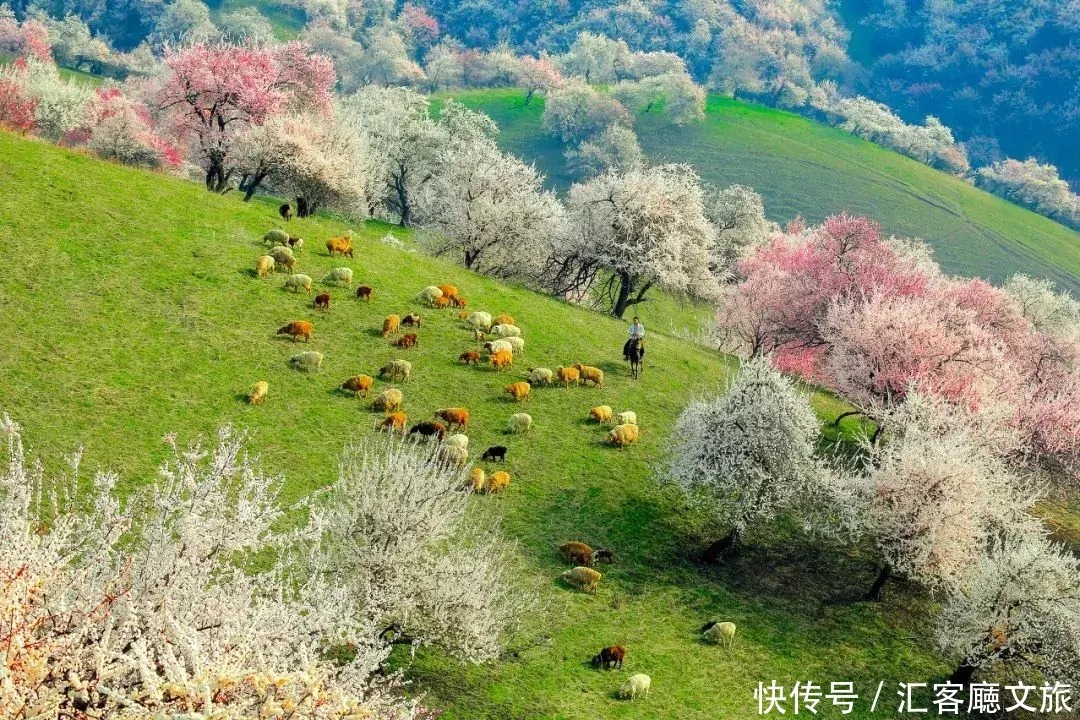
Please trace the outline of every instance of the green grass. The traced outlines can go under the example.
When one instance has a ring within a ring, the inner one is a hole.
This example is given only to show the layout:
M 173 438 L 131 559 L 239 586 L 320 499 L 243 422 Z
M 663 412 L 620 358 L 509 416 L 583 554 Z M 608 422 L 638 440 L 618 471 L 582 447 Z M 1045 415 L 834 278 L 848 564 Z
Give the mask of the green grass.
M 356 261 L 327 258 L 322 242 L 351 226 L 328 217 L 291 222 L 290 230 L 308 239 L 299 268 L 318 280 L 329 268 L 347 263 L 376 293 L 371 305 L 357 303 L 343 290 L 332 290 L 334 305 L 327 314 L 311 309 L 311 297 L 282 291 L 282 276 L 259 280 L 251 272 L 264 230 L 277 225 L 276 203 L 210 195 L 196 185 L 106 164 L 77 153 L 0 133 L 0 243 L 5 249 L 0 295 L 7 331 L 0 347 L 0 406 L 22 424 L 33 447 L 51 455 L 85 445 L 84 469 L 110 467 L 129 484 L 150 482 L 167 449 L 162 434 L 178 430 L 184 443 L 227 422 L 252 431 L 250 446 L 267 468 L 285 475 L 289 500 L 331 481 L 342 445 L 370 431 L 377 418 L 363 402 L 334 392 L 344 377 L 373 372 L 391 357 L 404 356 L 414 363 L 414 378 L 404 385 L 406 410 L 414 421 L 445 405 L 464 405 L 472 410 L 471 445 L 475 454 L 490 444 L 509 444 L 507 468 L 514 478 L 507 494 L 472 501 L 498 513 L 519 551 L 522 583 L 536 587 L 544 603 L 499 663 L 462 668 L 433 652 L 421 652 L 407 673 L 430 705 L 447 709 L 446 718 L 750 718 L 757 715 L 752 693 L 757 681 L 854 680 L 868 693 L 879 680 L 939 681 L 949 669 L 927 636 L 927 599 L 901 583 L 878 605 L 851 601 L 872 581 L 872 559 L 847 548 L 821 548 L 787 528 L 754 540 L 740 560 L 725 568 L 703 569 L 688 559 L 710 539 L 687 514 L 674 490 L 657 485 L 650 467 L 662 458 L 673 420 L 692 394 L 719 384 L 733 368 L 732 360 L 664 334 L 663 318 L 651 317 L 646 376 L 631 381 L 620 362 L 624 324 L 425 256 L 396 250 L 377 240 L 393 228 L 375 223 L 355 227 Z M 455 358 L 473 343 L 453 313 L 419 309 L 411 298 L 425 285 L 443 282 L 458 284 L 472 308 L 511 313 L 525 331 L 526 353 L 512 373 L 462 367 Z M 608 371 L 604 389 L 542 389 L 525 407 L 536 423 L 530 436 L 508 437 L 501 432 L 515 407 L 500 390 L 529 366 L 577 362 L 595 363 Z M 563 588 L 555 544 L 574 538 L 618 552 L 595 597 Z M 644 433 L 640 444 L 622 452 L 603 445 L 603 433 L 585 420 L 589 407 L 602 403 L 638 412 Z M 327 354 L 323 373 L 306 375 L 288 369 L 287 358 L 304 348 L 273 335 L 284 322 L 307 317 L 316 323 L 312 348 Z M 383 316 L 412 310 L 425 313 L 419 349 L 397 352 L 377 335 Z M 740 635 L 730 652 L 697 642 L 699 624 L 717 617 L 736 621 Z M 627 643 L 630 655 L 623 671 L 595 672 L 584 664 L 601 645 Z M 611 695 L 634 671 L 653 675 L 652 698 L 632 705 Z M 258 378 L 270 381 L 268 403 L 250 408 L 240 398 Z M 829 395 L 812 398 L 824 419 L 844 407 Z M 865 703 L 854 717 L 869 717 Z
M 656 160 L 692 163 L 706 181 L 720 185 L 740 183 L 752 186 L 763 196 L 768 214 L 781 223 L 799 214 L 813 223 L 842 210 L 877 218 L 888 233 L 925 239 L 933 246 L 937 260 L 947 272 L 999 281 L 1018 271 L 1051 279 L 1076 293 L 1080 288 L 1080 233 L 1005 201 L 960 180 L 844 132 L 783 111 L 713 96 L 708 99 L 705 122 L 677 128 L 655 113 L 639 116 L 636 128 L 644 150 Z M 499 89 L 449 93 L 469 106 L 484 111 L 497 121 L 502 131 L 502 145 L 511 151 L 535 162 L 556 187 L 565 188 L 572 180 L 565 174 L 561 143 L 540 131 L 543 97 L 525 106 L 523 91 Z
M 75 80 L 93 87 L 101 86 L 106 81 L 104 77 L 88 73 L 81 70 L 59 66 L 57 70 L 60 77 L 69 80 Z M 0 53 L 0 65 L 5 65 L 12 62 L 13 57 L 4 53 Z

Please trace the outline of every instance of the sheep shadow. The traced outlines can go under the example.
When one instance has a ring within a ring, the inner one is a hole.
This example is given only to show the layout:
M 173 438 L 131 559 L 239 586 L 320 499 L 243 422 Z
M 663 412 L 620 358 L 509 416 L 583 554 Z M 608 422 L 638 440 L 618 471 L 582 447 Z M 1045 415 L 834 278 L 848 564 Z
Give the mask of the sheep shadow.
M 368 328 L 364 330 L 363 329 L 363 333 L 369 337 L 378 338 L 383 338 L 382 328 Z
M 238 268 L 237 271 L 240 275 L 255 279 L 261 279 L 259 275 L 257 270 L 252 268 Z
M 249 393 L 238 393 L 234 395 L 234 400 L 243 404 L 248 404 Z

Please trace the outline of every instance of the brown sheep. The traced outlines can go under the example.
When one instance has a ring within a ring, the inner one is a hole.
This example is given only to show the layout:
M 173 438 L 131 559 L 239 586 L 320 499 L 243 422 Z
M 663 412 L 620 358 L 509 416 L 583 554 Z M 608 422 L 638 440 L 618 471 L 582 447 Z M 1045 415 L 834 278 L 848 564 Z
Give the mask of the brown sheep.
M 314 307 L 329 310 L 331 303 L 331 297 L 329 293 L 321 293 L 314 298 Z
M 403 402 L 403 393 L 399 390 L 395 388 L 390 388 L 381 392 L 372 402 L 372 409 L 389 413 L 400 408 Z
M 332 256 L 336 253 L 344 256 L 353 257 L 353 250 L 351 246 L 351 238 L 345 236 L 333 238 L 327 241 L 326 245 L 329 255 Z
M 469 316 L 469 312 L 460 312 L 457 317 L 461 320 L 467 320 Z
M 417 345 L 418 339 L 417 335 L 414 333 L 410 333 L 402 336 L 393 343 L 394 346 L 404 349 L 408 349 Z
M 609 433 L 608 437 L 611 444 L 617 447 L 625 448 L 637 442 L 639 437 L 639 430 L 637 425 L 627 424 L 622 424 L 614 427 Z
M 401 326 L 413 326 L 420 329 L 422 325 L 422 317 L 417 313 L 411 313 L 401 318 Z
M 468 365 L 479 365 L 481 359 L 481 355 L 480 351 L 470 350 L 463 353 L 459 356 L 459 360 Z
M 437 286 L 442 292 L 445 297 L 449 300 L 457 296 L 458 290 L 454 285 L 447 284 Z
M 408 432 L 409 435 L 418 434 L 428 438 L 435 437 L 440 441 L 444 439 L 446 434 L 446 426 L 439 422 L 435 421 L 423 421 L 414 425 Z
M 461 296 L 455 296 L 451 298 L 451 302 L 454 307 L 461 309 L 467 308 L 467 299 Z
M 345 381 L 339 386 L 341 390 L 354 392 L 358 396 L 366 397 L 371 389 L 373 382 L 373 377 L 366 375 L 358 375 L 350 378 Z
M 404 432 L 407 421 L 407 417 L 405 413 L 399 411 L 391 412 L 380 424 L 380 428 L 389 430 L 391 433 L 396 432 Z
M 602 576 L 599 572 L 591 568 L 583 566 L 578 566 L 566 571 L 562 575 L 564 581 L 586 592 L 595 593 L 598 584 Z
M 500 492 L 506 488 L 510 482 L 510 475 L 504 471 L 496 471 L 487 477 L 484 487 L 484 492 L 492 494 Z
M 573 367 L 565 367 L 559 366 L 556 370 L 558 381 L 563 383 L 566 388 L 572 383 L 576 385 L 579 381 L 580 375 L 579 371 Z
M 288 334 L 295 343 L 302 336 L 307 343 L 312 337 L 313 328 L 312 323 L 305 321 L 293 321 L 279 329 L 276 334 L 281 335 Z
M 501 314 L 492 321 L 492 328 L 496 325 L 516 325 L 513 317 L 506 314 Z
M 268 393 L 268 381 L 259 380 L 255 385 L 247 397 L 247 402 L 252 405 L 261 404 L 265 400 Z
M 382 337 L 386 338 L 393 334 L 398 332 L 400 320 L 398 316 L 393 314 L 384 319 L 382 333 Z
M 579 371 L 582 383 L 589 382 L 593 382 L 596 387 L 603 387 L 604 372 L 598 368 L 577 363 L 574 367 Z
M 621 668 L 626 654 L 626 647 L 619 645 L 614 645 L 603 648 L 592 660 L 591 663 L 594 668 L 599 668 L 608 669 L 613 667 L 617 669 Z
M 434 300 L 433 305 L 436 309 L 444 309 L 450 306 L 450 301 L 448 297 L 442 296 Z
M 521 381 L 512 383 L 503 390 L 512 397 L 515 402 L 521 402 L 527 400 L 531 390 L 531 386 L 526 382 Z
M 590 418 L 601 424 L 607 423 L 612 420 L 612 407 L 605 405 L 592 407 L 589 414 Z
M 561 544 L 558 548 L 560 553 L 566 560 L 572 564 L 587 566 L 591 566 L 593 562 L 593 548 L 584 543 L 576 541 L 573 541 Z
M 458 407 L 446 408 L 437 410 L 435 415 L 445 421 L 451 429 L 455 427 L 465 430 L 470 419 L 470 413 L 466 408 Z
M 475 467 L 470 471 L 468 485 L 473 491 L 479 492 L 485 485 L 486 476 L 484 470 L 479 467 Z
M 268 255 L 259 256 L 256 261 L 256 268 L 257 276 L 260 278 L 266 277 L 273 272 L 275 265 L 275 261 L 273 257 Z
M 373 291 L 370 286 L 362 285 L 357 288 L 355 295 L 356 299 L 370 302 Z
M 500 370 L 513 364 L 513 351 L 501 350 L 494 353 L 490 356 L 490 361 L 493 367 Z

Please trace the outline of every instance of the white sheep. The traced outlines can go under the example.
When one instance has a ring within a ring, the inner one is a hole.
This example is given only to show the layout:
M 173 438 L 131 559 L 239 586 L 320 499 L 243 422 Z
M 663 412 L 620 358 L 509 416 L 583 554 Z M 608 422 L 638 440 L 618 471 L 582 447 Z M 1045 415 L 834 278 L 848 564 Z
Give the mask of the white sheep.
M 521 329 L 514 325 L 502 324 L 493 326 L 490 332 L 497 337 L 503 338 L 512 337 L 521 337 L 522 333 Z
M 286 265 L 291 264 L 295 264 L 296 259 L 291 249 L 284 246 L 273 246 L 267 253 L 274 258 L 277 263 Z
M 435 301 L 443 296 L 443 291 L 436 286 L 429 286 L 425 288 L 417 295 L 417 299 L 421 300 L 429 304 L 434 304 Z
M 445 462 L 459 466 L 464 466 L 468 461 L 468 453 L 466 448 L 454 445 L 448 445 L 444 444 L 438 451 Z
M 284 288 L 289 289 L 297 293 L 301 291 L 310 292 L 312 287 L 312 280 L 310 276 L 303 274 L 296 274 L 291 276 L 285 281 Z
M 641 673 L 632 676 L 623 684 L 619 691 L 619 696 L 624 699 L 629 698 L 632 702 L 639 695 L 643 695 L 644 699 L 648 699 L 651 683 L 651 677 L 645 674 Z
M 484 348 L 492 354 L 504 350 L 511 353 L 513 352 L 513 347 L 511 343 L 506 340 L 495 340 L 485 344 Z
M 467 318 L 467 322 L 477 330 L 488 331 L 491 327 L 492 321 L 492 317 L 490 313 L 482 311 L 477 311 L 470 314 Z
M 613 421 L 613 425 L 638 425 L 636 412 L 632 411 L 625 411 L 615 415 Z
M 287 245 L 290 237 L 286 231 L 279 229 L 270 229 L 263 237 L 263 241 L 272 246 L 275 245 Z
M 721 644 L 729 648 L 733 646 L 734 639 L 736 632 L 736 625 L 732 622 L 714 622 L 707 626 L 703 634 L 703 639 L 707 642 L 714 644 Z
M 321 282 L 324 284 L 338 284 L 351 285 L 353 281 L 353 269 L 346 267 L 339 267 L 333 269 L 322 278 Z
M 459 447 L 466 450 L 468 449 L 469 438 L 464 434 L 459 433 L 457 434 L 451 435 L 445 438 L 443 442 L 443 447 Z
M 392 381 L 407 381 L 411 374 L 412 364 L 408 361 L 400 359 L 396 359 L 390 361 L 380 369 L 380 375 L 387 378 Z
M 526 413 L 516 413 L 511 416 L 509 421 L 508 432 L 518 434 L 525 434 L 530 431 L 532 424 L 532 416 Z
M 528 382 L 533 386 L 549 385 L 553 383 L 554 374 L 552 370 L 548 368 L 529 368 Z
M 324 355 L 316 351 L 307 351 L 290 357 L 289 364 L 295 369 L 306 372 L 314 370 L 316 371 L 320 370 L 324 359 Z
M 525 340 L 518 336 L 510 336 L 501 340 L 510 344 L 514 353 L 518 354 L 523 353 L 525 345 Z

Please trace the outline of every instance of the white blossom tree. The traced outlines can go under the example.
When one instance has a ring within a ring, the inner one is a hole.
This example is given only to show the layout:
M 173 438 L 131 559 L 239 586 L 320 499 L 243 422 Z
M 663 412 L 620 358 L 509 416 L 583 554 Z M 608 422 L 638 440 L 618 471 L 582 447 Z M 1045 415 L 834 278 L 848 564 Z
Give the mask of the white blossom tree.
M 709 271 L 709 254 L 714 242 L 715 230 L 705 217 L 703 193 L 697 173 L 687 165 L 670 164 L 653 167 L 611 171 L 572 187 L 570 193 L 571 230 L 567 241 L 559 247 L 559 270 L 551 284 L 557 291 L 566 292 L 575 288 L 565 287 L 570 276 L 589 287 L 602 274 L 603 292 L 613 315 L 620 318 L 630 306 L 647 301 L 648 290 L 656 286 L 701 299 L 715 299 L 720 293 L 719 283 Z
M 951 678 L 952 682 L 968 685 L 977 671 L 990 671 L 999 666 L 1026 668 L 1045 681 L 1076 685 L 1080 682 L 1080 560 L 1065 547 L 1049 541 L 1040 533 L 1012 533 L 996 542 L 967 569 L 962 586 L 947 599 L 936 623 L 936 633 L 941 650 L 961 659 Z
M 625 41 L 611 39 L 603 35 L 583 31 L 577 37 L 567 52 L 558 58 L 562 71 L 565 75 L 583 78 L 586 84 L 607 83 L 618 79 L 617 67 L 625 62 L 631 53 Z
M 26 62 L 24 80 L 25 93 L 30 97 L 36 99 L 35 118 L 36 133 L 54 141 L 61 139 L 65 134 L 82 126 L 86 121 L 90 102 L 93 92 L 89 86 L 73 80 L 61 78 L 55 65 L 50 62 L 44 62 L 35 58 L 28 58 Z
M 706 192 L 705 213 L 716 229 L 717 235 L 712 254 L 712 271 L 719 277 L 723 277 L 741 256 L 759 246 L 780 230 L 779 226 L 766 218 L 764 203 L 761 197 L 754 189 L 743 185 L 735 184 L 722 188 L 709 187 Z
M 637 80 L 624 80 L 617 83 L 612 87 L 612 94 L 619 102 L 629 109 L 648 113 L 659 105 L 673 124 L 682 125 L 702 120 L 704 116 L 705 91 L 693 81 L 689 74 L 684 71 L 644 77 Z
M 641 168 L 644 164 L 644 154 L 633 130 L 620 126 L 612 126 L 600 133 L 581 141 L 577 146 L 567 149 L 564 154 L 568 171 L 576 177 L 584 179 L 613 170 Z
M 572 82 L 548 94 L 541 123 L 544 131 L 557 136 L 565 142 L 578 141 L 597 135 L 613 126 L 632 127 L 633 119 L 628 110 L 616 99 L 579 82 Z
M 730 529 L 727 535 L 707 548 L 704 559 L 714 561 L 723 553 L 730 551 L 747 531 L 778 516 L 782 512 L 797 509 L 822 482 L 825 471 L 814 455 L 820 424 L 808 400 L 793 383 L 771 367 L 766 358 L 758 356 L 746 362 L 722 394 L 707 395 L 690 403 L 676 422 L 666 477 L 683 490 L 690 502 Z
M 1080 227 L 1080 195 L 1072 191 L 1068 183 L 1059 176 L 1057 168 L 1053 165 L 1040 163 L 1032 157 L 1024 161 L 1007 158 L 978 169 L 975 175 L 976 183 L 991 192 L 1028 207 L 1039 213 L 1075 228 Z

